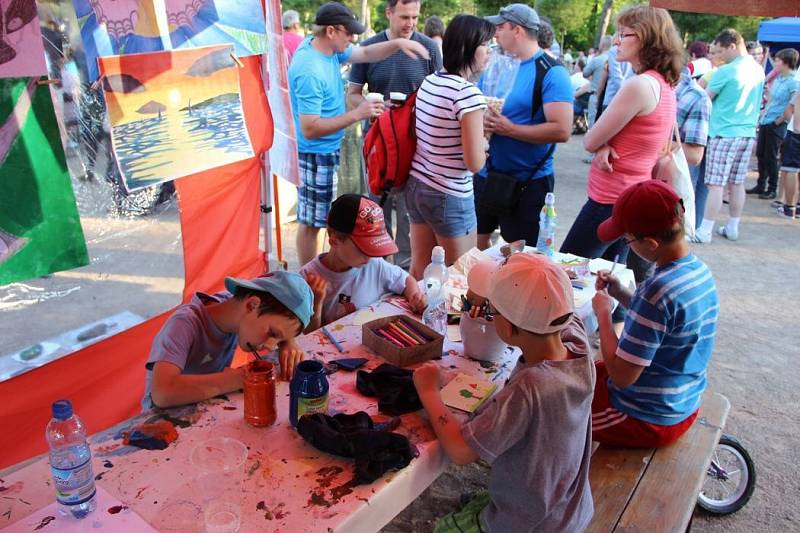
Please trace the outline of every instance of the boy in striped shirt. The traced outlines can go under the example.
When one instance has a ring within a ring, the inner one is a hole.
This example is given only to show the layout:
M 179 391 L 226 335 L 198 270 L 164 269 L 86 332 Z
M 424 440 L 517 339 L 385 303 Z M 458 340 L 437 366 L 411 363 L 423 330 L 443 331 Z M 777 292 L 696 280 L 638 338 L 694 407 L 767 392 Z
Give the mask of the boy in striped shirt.
M 706 373 L 713 347 L 719 304 L 714 280 L 708 267 L 689 250 L 683 231 L 684 208 L 680 199 L 668 185 L 654 179 L 633 185 L 624 192 L 614 205 L 611 218 L 598 227 L 598 237 L 604 241 L 612 241 L 622 237 L 640 257 L 656 263 L 656 272 L 632 293 L 605 270 L 598 273 L 593 307 L 598 319 L 603 361 L 597 361 L 597 378 L 592 408 L 592 438 L 599 442 L 616 446 L 650 448 L 664 446 L 673 442 L 686 432 L 696 418 L 707 382 Z M 611 321 L 612 298 L 616 298 L 628 311 L 622 334 L 618 340 Z

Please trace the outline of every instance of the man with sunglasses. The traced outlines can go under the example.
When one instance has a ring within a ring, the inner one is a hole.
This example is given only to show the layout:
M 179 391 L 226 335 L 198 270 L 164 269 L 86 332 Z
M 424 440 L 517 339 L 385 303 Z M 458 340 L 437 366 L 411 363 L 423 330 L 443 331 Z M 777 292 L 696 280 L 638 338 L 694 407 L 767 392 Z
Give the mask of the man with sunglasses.
M 357 21 L 351 10 L 339 2 L 327 2 L 316 13 L 312 35 L 298 47 L 288 72 L 289 88 L 298 140 L 300 179 L 297 214 L 299 225 L 297 236 L 298 261 L 303 265 L 321 253 L 320 229 L 326 227 L 328 211 L 336 193 L 340 143 L 346 127 L 358 121 L 379 115 L 384 104 L 365 101 L 354 109 L 346 112 L 344 84 L 340 71 L 341 63 L 370 63 L 380 61 L 399 50 L 412 57 L 429 59 L 428 51 L 419 43 L 406 39 L 396 39 L 367 47 L 352 47 L 353 35 L 364 33 L 365 27 Z

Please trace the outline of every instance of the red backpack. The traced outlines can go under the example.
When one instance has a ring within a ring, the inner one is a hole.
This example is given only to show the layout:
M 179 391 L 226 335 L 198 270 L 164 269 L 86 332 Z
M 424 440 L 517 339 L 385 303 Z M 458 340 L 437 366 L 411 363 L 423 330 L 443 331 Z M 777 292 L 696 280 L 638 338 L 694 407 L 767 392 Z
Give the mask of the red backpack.
M 403 104 L 385 110 L 377 119 L 365 136 L 362 150 L 367 172 L 369 188 L 373 194 L 381 196 L 379 204 L 383 205 L 391 188 L 402 187 L 408 179 L 416 147 L 415 120 L 415 109 L 416 93 L 412 93 Z

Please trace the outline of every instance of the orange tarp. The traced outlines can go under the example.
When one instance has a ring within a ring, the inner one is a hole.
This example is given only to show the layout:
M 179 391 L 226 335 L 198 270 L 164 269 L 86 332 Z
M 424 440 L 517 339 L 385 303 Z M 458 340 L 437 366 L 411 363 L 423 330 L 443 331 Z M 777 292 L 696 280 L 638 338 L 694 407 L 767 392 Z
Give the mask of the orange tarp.
M 728 0 L 706 0 L 702 1 L 694 0 L 651 0 L 649 5 L 677 11 L 737 16 L 783 17 L 787 16 L 791 17 L 800 16 L 800 0 L 747 0 L 740 2 L 732 2 Z
M 144 364 L 148 357 L 151 341 L 172 310 L 169 310 L 135 327 L 46 365 L 1 383 L 0 390 L 0 469 L 47 450 L 44 433 L 52 401 L 62 398 L 70 398 L 91 434 L 105 429 L 139 412 L 145 377 Z M 259 250 L 260 191 L 261 155 L 272 144 L 272 120 L 261 77 L 260 56 L 241 58 L 240 87 L 245 117 L 256 158 L 199 173 L 176 181 L 180 207 L 185 271 L 184 302 L 197 290 L 212 291 L 220 289 L 225 275 L 251 277 L 265 271 L 264 255 Z

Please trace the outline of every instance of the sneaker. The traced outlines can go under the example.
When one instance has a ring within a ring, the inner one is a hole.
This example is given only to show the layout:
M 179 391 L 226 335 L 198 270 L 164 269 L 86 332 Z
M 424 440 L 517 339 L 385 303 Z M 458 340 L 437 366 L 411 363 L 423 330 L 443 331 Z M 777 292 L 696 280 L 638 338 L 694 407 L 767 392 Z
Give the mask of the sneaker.
M 747 189 L 746 190 L 746 194 L 750 194 L 759 195 L 765 193 L 766 191 L 757 185 L 751 188 Z
M 797 214 L 796 208 L 792 208 L 787 206 L 782 207 L 777 209 L 777 214 L 783 218 L 792 219 L 797 219 L 796 212 Z
M 771 203 L 771 207 L 776 208 L 782 208 L 784 205 L 784 203 L 780 201 L 776 200 L 772 202 Z
M 686 239 L 690 242 L 698 244 L 707 244 L 711 242 L 712 238 L 711 233 L 706 234 L 701 232 L 697 230 L 692 238 L 687 236 Z
M 729 229 L 726 225 L 721 225 L 718 229 L 718 233 L 722 236 L 729 240 L 734 241 L 738 240 L 738 230 L 733 230 Z
M 770 191 L 759 194 L 758 197 L 759 199 L 768 200 L 774 200 L 776 197 L 776 192 L 774 191 Z
M 586 164 L 591 164 L 593 160 L 593 157 L 587 157 L 583 159 L 582 158 L 582 162 Z

